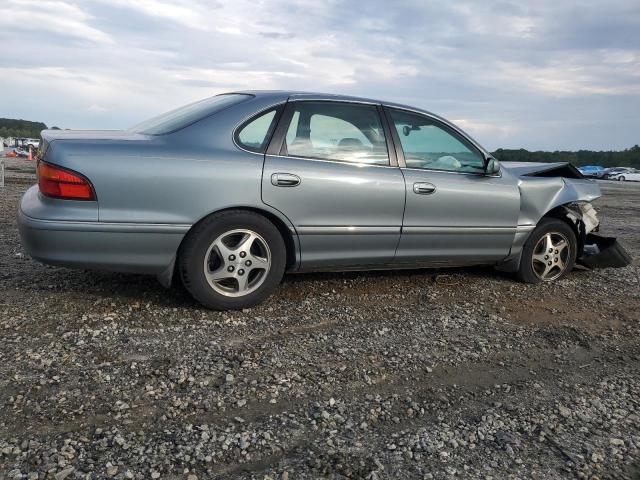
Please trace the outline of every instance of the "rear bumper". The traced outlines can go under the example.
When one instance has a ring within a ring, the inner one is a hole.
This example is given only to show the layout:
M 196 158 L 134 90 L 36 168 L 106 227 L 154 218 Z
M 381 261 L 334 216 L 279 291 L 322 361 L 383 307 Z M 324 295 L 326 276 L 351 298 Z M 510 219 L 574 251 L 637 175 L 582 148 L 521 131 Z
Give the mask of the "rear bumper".
M 159 274 L 172 264 L 181 241 L 190 227 L 189 225 L 166 224 L 112 223 L 86 221 L 46 220 L 30 216 L 23 209 L 24 198 L 16 215 L 22 244 L 29 255 L 44 263 L 69 267 L 147 274 Z

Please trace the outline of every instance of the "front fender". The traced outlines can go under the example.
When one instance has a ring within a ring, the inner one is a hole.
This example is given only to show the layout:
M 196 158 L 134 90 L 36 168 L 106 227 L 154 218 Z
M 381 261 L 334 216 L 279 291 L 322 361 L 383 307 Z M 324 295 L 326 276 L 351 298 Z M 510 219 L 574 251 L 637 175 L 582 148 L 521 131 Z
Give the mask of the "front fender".
M 590 202 L 600 197 L 601 193 L 599 185 L 594 180 L 578 179 L 571 179 L 559 177 L 521 177 L 518 182 L 521 198 L 521 205 L 518 225 L 535 225 L 550 211 L 562 205 L 578 202 Z
M 545 177 L 523 176 L 518 179 L 521 201 L 518 225 L 522 231 L 516 234 L 509 256 L 496 267 L 501 271 L 514 272 L 519 269 L 522 249 L 534 228 L 544 216 L 560 207 L 574 203 L 590 202 L 600 197 L 602 193 L 596 181 L 583 179 L 572 179 L 560 177 Z

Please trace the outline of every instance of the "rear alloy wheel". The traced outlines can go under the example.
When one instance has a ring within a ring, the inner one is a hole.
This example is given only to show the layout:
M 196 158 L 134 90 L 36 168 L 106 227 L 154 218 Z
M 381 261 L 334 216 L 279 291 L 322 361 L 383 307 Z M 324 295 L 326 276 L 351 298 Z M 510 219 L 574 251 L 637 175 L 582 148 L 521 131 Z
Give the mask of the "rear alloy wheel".
M 551 282 L 559 279 L 566 275 L 574 266 L 577 252 L 577 242 L 575 234 L 571 227 L 562 220 L 551 218 L 543 218 L 523 247 L 522 257 L 517 275 L 521 280 L 528 283 Z
M 224 233 L 211 243 L 204 257 L 204 273 L 211 288 L 223 295 L 231 297 L 240 297 L 245 296 L 259 288 L 267 277 L 271 266 L 271 253 L 267 242 L 257 233 L 248 229 L 236 229 Z
M 269 220 L 256 213 L 244 211 L 228 211 L 212 215 L 196 226 L 188 235 L 180 249 L 179 258 L 180 274 L 184 285 L 194 298 L 208 308 L 220 310 L 240 309 L 254 306 L 261 302 L 273 292 L 281 280 L 284 272 L 286 261 L 286 249 L 280 232 Z

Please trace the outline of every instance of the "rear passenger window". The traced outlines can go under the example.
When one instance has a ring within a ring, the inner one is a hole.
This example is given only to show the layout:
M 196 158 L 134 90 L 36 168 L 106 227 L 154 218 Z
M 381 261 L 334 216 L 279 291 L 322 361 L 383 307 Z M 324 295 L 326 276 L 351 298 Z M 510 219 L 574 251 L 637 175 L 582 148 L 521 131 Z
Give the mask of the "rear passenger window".
M 262 113 L 250 120 L 240 127 L 236 133 L 236 142 L 243 148 L 253 152 L 262 153 L 266 150 L 267 144 L 275 124 L 277 109 L 273 109 Z
M 386 140 L 377 109 L 374 105 L 368 105 L 332 102 L 296 102 L 294 112 L 286 134 L 286 152 L 289 156 L 322 159 L 364 164 L 389 165 L 389 161 Z

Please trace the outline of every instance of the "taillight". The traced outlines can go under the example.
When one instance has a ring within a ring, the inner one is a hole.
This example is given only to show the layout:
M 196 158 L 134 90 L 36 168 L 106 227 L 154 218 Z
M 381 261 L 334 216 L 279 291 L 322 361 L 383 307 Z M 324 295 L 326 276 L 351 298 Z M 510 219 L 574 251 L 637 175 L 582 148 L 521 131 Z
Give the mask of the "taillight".
M 74 200 L 95 200 L 95 195 L 91 183 L 85 178 L 79 174 L 45 162 L 40 160 L 37 167 L 38 183 L 41 193 L 49 197 L 61 199 Z

